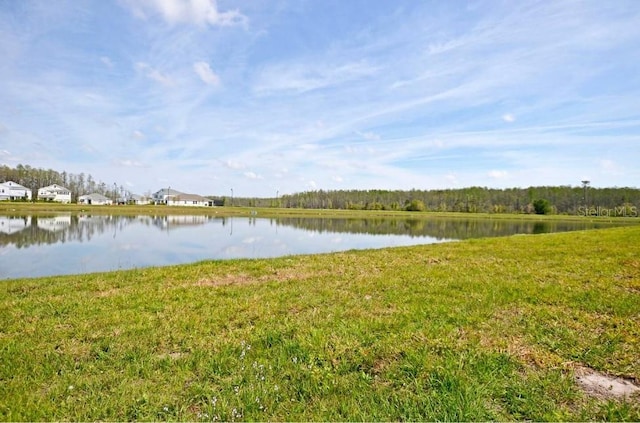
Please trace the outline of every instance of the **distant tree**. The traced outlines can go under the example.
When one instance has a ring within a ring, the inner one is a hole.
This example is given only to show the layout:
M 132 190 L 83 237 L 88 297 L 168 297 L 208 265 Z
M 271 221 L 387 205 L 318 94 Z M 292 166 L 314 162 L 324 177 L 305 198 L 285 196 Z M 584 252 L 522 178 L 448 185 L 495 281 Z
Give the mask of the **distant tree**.
M 544 199 L 537 199 L 533 201 L 533 206 L 536 214 L 542 214 L 540 215 L 548 214 L 550 213 L 552 209 L 550 204 L 548 200 Z

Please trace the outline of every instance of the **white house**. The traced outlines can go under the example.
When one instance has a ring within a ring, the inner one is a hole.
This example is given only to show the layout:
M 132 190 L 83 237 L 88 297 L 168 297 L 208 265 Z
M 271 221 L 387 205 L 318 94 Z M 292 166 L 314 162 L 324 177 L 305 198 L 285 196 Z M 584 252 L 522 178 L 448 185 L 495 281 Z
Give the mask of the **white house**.
M 151 199 L 149 197 L 142 195 L 132 194 L 128 197 L 127 202 L 128 204 L 141 205 L 146 205 L 151 203 Z
M 66 188 L 56 184 L 54 184 L 49 186 L 38 189 L 38 199 L 41 200 L 51 201 L 65 203 L 71 203 L 71 192 Z
M 163 188 L 152 195 L 152 199 L 155 204 L 168 204 L 170 200 L 176 196 L 181 195 L 185 195 L 182 192 L 168 188 Z
M 109 205 L 114 204 L 112 200 L 99 193 L 93 193 L 89 194 L 83 195 L 78 198 L 78 204 L 97 205 Z
M 12 181 L 7 181 L 0 184 L 0 200 L 23 200 L 21 199 L 31 200 L 32 196 L 31 190 L 23 186 Z
M 212 204 L 211 200 L 196 194 L 189 194 L 181 193 L 181 194 L 169 197 L 166 204 L 170 206 L 183 206 L 202 207 L 206 207 Z

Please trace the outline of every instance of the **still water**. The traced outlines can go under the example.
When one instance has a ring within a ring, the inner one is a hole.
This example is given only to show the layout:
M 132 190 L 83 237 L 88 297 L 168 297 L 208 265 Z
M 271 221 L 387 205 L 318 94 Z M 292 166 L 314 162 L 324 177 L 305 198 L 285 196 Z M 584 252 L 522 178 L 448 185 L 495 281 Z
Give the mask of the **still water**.
M 56 215 L 52 216 L 0 216 L 0 279 L 84 273 L 186 263 L 209 259 L 262 258 L 299 254 L 305 254 L 423 244 L 480 237 L 567 231 L 594 228 L 604 226 L 586 220 L 582 222 L 541 222 L 482 219 L 393 219 L 273 218 L 223 218 L 211 216 L 148 216 Z

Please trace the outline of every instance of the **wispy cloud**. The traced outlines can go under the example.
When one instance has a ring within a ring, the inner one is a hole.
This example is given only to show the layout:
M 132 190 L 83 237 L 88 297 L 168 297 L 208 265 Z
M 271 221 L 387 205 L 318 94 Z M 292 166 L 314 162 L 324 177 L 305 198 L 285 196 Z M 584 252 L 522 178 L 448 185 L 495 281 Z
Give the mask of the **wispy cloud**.
M 258 72 L 255 84 L 255 91 L 259 93 L 270 93 L 285 92 L 304 93 L 308 91 L 337 86 L 374 75 L 378 71 L 377 67 L 363 62 L 349 62 L 336 65 L 332 64 L 304 63 L 295 62 L 291 63 L 276 63 L 265 67 Z
M 110 58 L 106 56 L 102 56 L 101 55 L 100 60 L 103 64 L 109 68 L 113 68 L 114 66 L 114 64 Z
M 507 172 L 503 170 L 493 170 L 488 173 L 488 175 L 489 177 L 495 179 L 500 179 L 505 178 L 508 176 L 508 172 Z
M 219 11 L 215 0 L 123 0 L 124 4 L 129 7 L 136 16 L 141 18 L 148 19 L 158 15 L 170 24 L 188 24 L 222 26 L 229 26 L 242 24 L 246 24 L 248 18 L 237 10 Z
M 114 160 L 114 164 L 118 166 L 127 167 L 146 167 L 144 164 L 136 160 L 128 159 L 121 159 L 119 160 Z
M 134 130 L 132 134 L 132 137 L 137 140 L 143 140 L 146 138 L 144 133 L 142 131 L 138 130 Z
M 153 80 L 166 86 L 171 86 L 175 84 L 174 80 L 170 77 L 164 73 L 148 64 L 143 62 L 137 62 L 135 65 L 135 69 L 141 74 L 152 80 Z
M 249 172 L 244 172 L 243 176 L 244 175 L 247 179 L 253 180 L 257 180 L 264 179 L 263 177 L 251 171 L 247 171 Z
M 220 79 L 217 74 L 213 71 L 208 63 L 201 61 L 194 63 L 193 68 L 196 73 L 204 83 L 214 86 L 218 86 L 220 83 Z
M 507 113 L 502 116 L 502 120 L 505 122 L 510 123 L 515 122 L 515 117 L 513 114 Z

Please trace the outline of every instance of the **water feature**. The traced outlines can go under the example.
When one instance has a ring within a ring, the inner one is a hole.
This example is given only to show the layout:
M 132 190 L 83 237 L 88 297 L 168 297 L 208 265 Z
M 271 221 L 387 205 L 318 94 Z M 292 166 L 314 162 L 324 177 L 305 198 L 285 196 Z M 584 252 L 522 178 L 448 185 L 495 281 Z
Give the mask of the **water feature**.
M 363 249 L 424 244 L 481 237 L 568 231 L 600 227 L 606 224 L 589 221 L 531 221 L 527 220 L 422 218 L 412 219 L 382 218 L 283 218 L 192 216 L 120 216 L 59 214 L 48 216 L 0 216 L 0 279 L 84 273 L 186 263 L 211 259 L 260 258 L 339 251 L 353 249 Z

